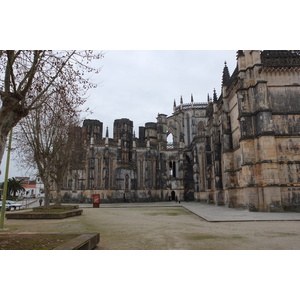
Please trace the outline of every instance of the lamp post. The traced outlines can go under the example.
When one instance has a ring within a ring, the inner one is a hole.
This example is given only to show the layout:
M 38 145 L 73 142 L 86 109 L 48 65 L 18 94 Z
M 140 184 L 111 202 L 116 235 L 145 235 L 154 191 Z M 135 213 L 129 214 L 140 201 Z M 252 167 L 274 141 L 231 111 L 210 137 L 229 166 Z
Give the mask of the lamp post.
M 8 148 L 7 157 L 6 166 L 4 182 L 3 191 L 2 207 L 1 212 L 0 225 L 0 229 L 3 229 L 4 227 L 4 223 L 6 207 L 5 208 L 6 203 L 7 193 L 8 177 L 10 160 L 10 156 L 12 140 L 12 134 L 13 130 L 10 131 Z

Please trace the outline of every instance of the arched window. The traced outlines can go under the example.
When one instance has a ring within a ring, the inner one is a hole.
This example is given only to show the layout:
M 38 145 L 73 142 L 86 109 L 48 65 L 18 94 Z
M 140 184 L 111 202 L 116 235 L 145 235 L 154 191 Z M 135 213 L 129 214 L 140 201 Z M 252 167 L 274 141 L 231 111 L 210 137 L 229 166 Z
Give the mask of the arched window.
M 186 117 L 187 125 L 187 132 L 188 144 L 190 144 L 191 140 L 191 127 L 190 116 L 188 113 Z
M 169 173 L 170 177 L 176 177 L 176 162 L 174 161 L 169 161 Z
M 173 177 L 176 177 L 176 163 L 177 162 L 173 161 Z
M 169 174 L 171 178 L 173 175 L 173 168 L 172 161 L 170 161 L 169 164 Z
M 68 188 L 71 189 L 72 189 L 72 183 L 73 183 L 72 179 L 69 179 L 68 182 Z
M 129 180 L 130 178 L 128 174 L 126 174 L 125 179 L 125 191 L 128 192 L 129 190 Z
M 205 127 L 204 122 L 200 121 L 198 124 L 198 132 L 199 136 L 205 136 Z
M 172 133 L 168 133 L 167 139 L 167 143 L 169 144 L 173 144 L 174 140 L 173 139 L 173 134 Z

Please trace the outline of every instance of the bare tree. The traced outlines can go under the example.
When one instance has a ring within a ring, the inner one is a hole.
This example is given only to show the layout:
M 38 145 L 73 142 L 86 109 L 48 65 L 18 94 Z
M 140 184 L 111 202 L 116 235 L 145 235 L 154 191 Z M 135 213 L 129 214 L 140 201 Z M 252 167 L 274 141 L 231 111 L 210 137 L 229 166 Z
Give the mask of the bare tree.
M 45 207 L 48 208 L 50 201 L 50 190 L 52 183 L 56 190 L 57 196 L 55 200 L 56 204 L 61 204 L 61 197 L 60 193 L 62 186 L 64 176 L 70 163 L 73 140 L 73 128 L 79 124 L 79 111 L 77 105 L 70 106 L 70 104 L 61 94 L 53 94 L 47 101 L 45 105 L 29 113 L 27 117 L 20 121 L 18 128 L 16 140 L 17 147 L 19 154 L 23 156 L 23 161 L 29 166 L 36 166 L 45 188 Z
M 91 66 L 91 62 L 103 57 L 103 52 L 83 51 L 71 51 L 27 50 L 0 50 L 0 98 L 2 104 L 0 108 L 0 165 L 3 157 L 7 137 L 11 129 L 23 118 L 27 116 L 29 112 L 43 106 L 51 96 L 57 93 L 65 97 L 71 106 L 74 104 L 81 104 L 85 101 L 84 97 L 85 93 L 89 88 L 96 87 L 87 76 L 88 71 L 98 73 L 101 69 Z

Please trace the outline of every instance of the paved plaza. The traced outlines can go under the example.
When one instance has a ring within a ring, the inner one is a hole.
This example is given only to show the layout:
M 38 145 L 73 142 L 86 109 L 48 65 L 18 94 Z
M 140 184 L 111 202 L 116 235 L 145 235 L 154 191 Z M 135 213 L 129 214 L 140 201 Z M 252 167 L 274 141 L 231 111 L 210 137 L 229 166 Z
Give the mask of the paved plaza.
M 100 207 L 106 208 L 110 208 L 149 207 L 182 207 L 193 213 L 206 221 L 211 222 L 234 222 L 267 221 L 300 221 L 300 212 L 253 212 L 249 212 L 248 210 L 244 210 L 232 208 L 229 208 L 225 206 L 217 206 L 213 204 L 209 204 L 202 202 L 185 202 L 177 203 L 173 201 L 169 202 L 157 202 L 135 203 L 101 203 Z M 31 208 L 40 205 L 36 199 L 29 199 L 22 202 L 24 208 Z M 77 205 L 81 208 L 93 208 L 93 203 L 71 203 Z
M 82 233 L 100 232 L 100 242 L 97 249 L 102 250 L 213 250 L 273 250 L 300 249 L 300 213 L 285 212 L 281 213 L 272 213 L 252 212 L 196 202 L 153 202 L 151 203 L 120 203 L 100 204 L 100 208 L 94 208 L 92 203 L 78 204 L 83 211 L 83 215 L 72 218 L 54 220 L 19 220 L 7 219 L 5 224 L 9 232 L 15 233 L 38 232 L 61 232 L 65 233 L 76 232 Z M 38 202 L 32 202 L 29 207 L 38 206 Z
M 250 212 L 246 210 L 240 210 L 223 206 L 218 206 L 195 202 L 189 203 L 183 203 L 182 206 L 191 212 L 206 220 L 210 222 L 231 222 L 254 221 L 300 221 L 300 213 L 292 212 Z
M 179 203 L 171 202 L 153 202 L 149 203 L 112 203 L 100 204 L 100 207 L 107 208 L 144 207 L 182 207 L 209 222 L 236 222 L 263 221 L 300 221 L 300 213 L 294 212 L 250 212 L 246 210 L 237 209 L 233 208 L 229 208 L 225 206 L 217 206 L 213 204 L 208 204 L 201 202 L 183 202 Z M 92 207 L 92 204 L 79 204 L 79 206 L 85 208 Z

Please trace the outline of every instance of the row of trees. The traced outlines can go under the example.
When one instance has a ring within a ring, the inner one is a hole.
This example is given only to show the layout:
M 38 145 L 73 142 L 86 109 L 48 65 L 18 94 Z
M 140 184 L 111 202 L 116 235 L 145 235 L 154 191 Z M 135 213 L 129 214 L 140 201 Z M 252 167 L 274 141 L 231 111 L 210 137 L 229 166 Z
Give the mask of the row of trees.
M 14 130 L 14 139 L 15 147 L 19 152 L 21 158 L 29 165 L 37 169 L 45 187 L 45 207 L 49 206 L 50 200 L 50 186 L 54 182 L 59 194 L 64 176 L 70 161 L 73 140 L 72 129 L 77 126 L 80 120 L 81 107 L 86 101 L 86 94 L 88 90 L 97 86 L 91 79 L 91 74 L 100 72 L 100 67 L 94 67 L 93 62 L 103 57 L 103 52 L 85 51 L 54 51 L 36 50 L 32 51 L 20 50 L 0 51 L 0 97 L 2 105 L 0 109 L 0 165 L 2 160 L 8 135 L 11 130 L 16 126 Z M 60 203 L 60 197 L 55 202 Z

